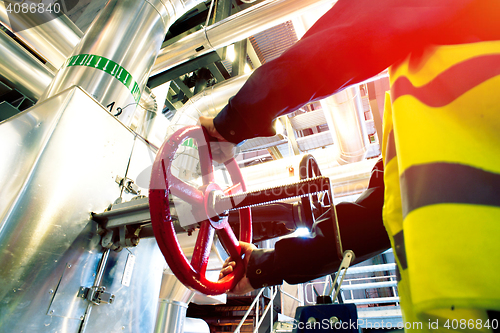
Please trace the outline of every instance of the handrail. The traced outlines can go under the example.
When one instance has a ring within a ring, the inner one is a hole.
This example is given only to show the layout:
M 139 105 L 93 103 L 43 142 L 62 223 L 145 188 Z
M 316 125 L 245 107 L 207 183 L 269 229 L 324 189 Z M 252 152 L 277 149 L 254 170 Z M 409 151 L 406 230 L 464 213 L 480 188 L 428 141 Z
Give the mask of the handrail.
M 254 300 L 245 314 L 239 324 L 236 328 L 234 332 L 235 333 L 239 333 L 242 326 L 252 309 L 260 298 L 265 289 L 263 288 L 262 288 L 255 298 Z
M 259 322 L 257 323 L 256 328 L 255 328 L 253 333 L 258 333 L 260 326 L 265 318 L 266 315 L 269 309 L 273 307 L 273 302 L 278 292 L 278 288 L 277 287 L 275 288 L 272 286 L 267 288 L 271 289 L 272 295 L 269 303 L 265 309 Z M 273 322 L 272 309 L 270 317 L 271 319 L 270 330 L 272 331 Z M 273 293 L 273 289 L 276 289 L 274 292 Z
M 271 287 L 262 288 L 255 298 L 238 325 L 233 333 L 240 333 L 241 328 L 251 311 L 256 307 L 256 321 L 257 323 L 253 333 L 257 333 L 269 309 L 271 309 L 271 314 L 270 319 L 271 321 L 270 326 L 272 332 L 273 320 L 273 315 L 272 315 L 274 299 L 275 299 L 279 292 L 297 301 L 302 307 L 304 304 L 304 302 L 294 296 L 283 290 L 281 286 L 269 286 Z M 259 320 L 258 308 L 259 304 L 258 301 L 266 289 L 271 290 L 271 294 L 270 301 L 265 309 Z
M 342 292 L 350 290 L 367 289 L 372 289 L 396 287 L 398 282 L 393 279 L 396 275 L 390 275 L 388 276 L 378 276 L 358 278 L 351 279 L 345 280 L 340 289 Z M 305 289 L 313 288 L 314 292 L 314 285 L 323 285 L 327 286 L 333 284 L 333 279 L 328 275 L 325 281 L 309 282 L 304 285 Z M 344 300 L 345 303 L 359 302 L 363 304 L 367 302 L 367 299 L 362 298 L 360 299 L 348 300 Z M 366 281 L 368 280 L 375 281 L 366 283 L 352 284 L 352 282 L 360 281 Z M 392 302 L 399 302 L 399 298 L 397 297 L 395 298 L 386 298 Z M 308 303 L 312 303 L 314 302 L 308 299 L 308 292 L 305 292 L 306 302 Z M 378 280 L 385 280 L 390 278 L 390 281 L 376 281 Z M 379 303 L 380 299 L 386 299 L 384 298 L 376 299 Z M 375 302 L 375 298 L 370 301 Z M 350 283 L 346 285 L 345 282 Z
M 279 289 L 280 292 L 285 295 L 297 301 L 301 305 L 303 305 L 303 301 L 302 301 L 294 296 L 283 290 L 282 291 L 282 286 L 280 286 Z

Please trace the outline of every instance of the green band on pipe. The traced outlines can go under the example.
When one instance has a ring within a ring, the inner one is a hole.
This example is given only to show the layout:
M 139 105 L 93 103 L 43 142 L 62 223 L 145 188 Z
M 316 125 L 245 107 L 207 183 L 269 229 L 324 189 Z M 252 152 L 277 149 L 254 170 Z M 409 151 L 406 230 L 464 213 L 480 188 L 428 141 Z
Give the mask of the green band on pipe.
M 101 56 L 88 54 L 80 54 L 78 55 L 74 55 L 67 59 L 65 66 L 69 67 L 74 66 L 84 66 L 94 68 L 106 72 L 114 77 L 127 87 L 130 91 L 137 104 L 139 101 L 141 96 L 139 86 L 130 73 L 124 68 L 115 62 L 111 60 Z
M 190 138 L 186 139 L 186 140 L 182 142 L 181 146 L 184 146 L 196 149 L 198 149 L 198 148 L 193 138 Z

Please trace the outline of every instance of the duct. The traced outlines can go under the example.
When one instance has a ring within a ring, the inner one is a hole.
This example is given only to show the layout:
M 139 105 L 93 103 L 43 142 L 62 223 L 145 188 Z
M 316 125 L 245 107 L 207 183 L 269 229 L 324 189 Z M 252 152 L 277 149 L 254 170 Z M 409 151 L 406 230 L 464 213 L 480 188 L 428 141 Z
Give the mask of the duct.
M 184 333 L 184 324 L 188 305 L 194 295 L 194 292 L 186 287 L 171 273 L 164 272 L 160 290 L 158 309 L 158 311 L 154 333 Z
M 102 211 L 121 195 L 121 190 L 115 181 L 116 175 L 123 176 L 126 169 L 143 170 L 149 165 L 148 153 L 137 154 L 147 150 L 153 154 L 155 150 L 115 119 L 81 89 L 73 88 L 5 121 L 0 123 L 0 140 L 2 144 L 2 157 L 0 161 L 0 254 L 0 280 L 0 332 L 78 332 L 86 313 L 88 301 L 76 295 L 81 286 L 92 287 L 102 248 L 99 244 L 96 224 L 88 220 L 90 211 Z M 111 252 L 101 284 L 116 296 L 114 303 L 93 307 L 85 332 L 110 332 L 119 327 L 121 332 L 151 332 L 154 327 L 164 261 L 154 239 L 143 239 L 132 252 L 136 259 L 132 278 L 126 282 L 125 266 L 129 259 L 129 251 Z
M 284 22 L 309 10 L 318 6 L 328 4 L 334 4 L 336 0 L 267 0 L 239 12 L 213 25 L 204 28 L 187 36 L 172 44 L 167 46 L 161 50 L 156 60 L 151 73 L 152 76 L 167 70 L 196 57 L 203 55 L 220 48 L 249 37 L 257 33 Z
M 250 73 L 248 73 L 222 82 L 211 87 L 194 96 L 182 107 L 178 109 L 171 121 L 171 124 L 167 131 L 167 137 L 173 133 L 178 129 L 188 125 L 193 125 L 198 123 L 199 116 L 209 116 L 213 117 L 217 115 L 227 103 L 230 97 L 236 94 L 246 81 L 250 75 Z
M 320 101 L 329 127 L 332 134 L 334 144 L 337 150 L 335 155 L 335 159 L 340 164 L 344 164 L 361 161 L 365 158 L 367 150 L 367 145 L 364 139 L 367 135 L 363 129 L 363 125 L 362 110 L 359 92 L 359 87 L 351 87 Z
M 37 13 L 37 15 L 15 14 L 7 13 L 4 0 L 0 4 L 0 22 L 14 33 L 18 37 L 28 45 L 29 45 L 42 57 L 53 65 L 55 69 L 60 68 L 84 34 L 79 29 L 65 14 L 45 11 L 43 14 Z
M 53 73 L 46 66 L 42 64 L 32 55 L 23 48 L 3 31 L 0 30 L 0 76 L 7 80 L 10 85 L 18 90 L 26 96 L 36 101 L 42 94 L 45 89 L 50 83 L 53 77 Z
M 151 67 L 157 55 L 166 32 L 171 24 L 199 1 L 164 0 L 144 1 L 128 0 L 122 1 L 110 0 L 92 24 L 85 35 L 56 75 L 52 83 L 42 97 L 44 100 L 74 85 L 80 86 L 114 114 L 128 127 L 132 122 L 133 115 L 147 81 Z

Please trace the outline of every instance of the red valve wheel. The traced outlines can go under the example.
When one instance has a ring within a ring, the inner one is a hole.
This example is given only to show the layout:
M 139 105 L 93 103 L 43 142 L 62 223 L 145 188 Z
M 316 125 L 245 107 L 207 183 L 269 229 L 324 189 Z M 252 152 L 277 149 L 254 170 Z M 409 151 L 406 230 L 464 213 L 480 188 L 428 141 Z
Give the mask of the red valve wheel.
M 212 191 L 221 191 L 225 194 L 235 194 L 246 189 L 240 170 L 234 158 L 228 160 L 225 164 L 234 185 L 224 191 L 215 183 L 212 162 L 212 157 L 208 136 L 204 128 L 197 126 L 187 126 L 175 132 L 161 147 L 153 164 L 150 183 L 149 200 L 151 219 L 156 240 L 170 268 L 176 277 L 186 286 L 208 295 L 217 295 L 230 291 L 243 276 L 245 272 L 245 266 L 241 258 L 242 252 L 237 239 L 229 225 L 226 218 L 213 217 L 210 211 L 208 200 Z M 195 212 L 200 215 L 200 227 L 191 261 L 186 258 L 178 241 L 170 213 L 169 200 L 169 192 L 192 205 Z M 197 189 L 172 175 L 171 165 L 178 147 L 188 138 L 193 138 L 197 141 L 203 185 Z M 238 258 L 233 272 L 219 281 L 215 282 L 209 280 L 205 277 L 211 247 L 215 231 L 228 254 L 233 258 Z M 250 208 L 240 209 L 240 240 L 246 242 L 252 242 L 252 232 Z

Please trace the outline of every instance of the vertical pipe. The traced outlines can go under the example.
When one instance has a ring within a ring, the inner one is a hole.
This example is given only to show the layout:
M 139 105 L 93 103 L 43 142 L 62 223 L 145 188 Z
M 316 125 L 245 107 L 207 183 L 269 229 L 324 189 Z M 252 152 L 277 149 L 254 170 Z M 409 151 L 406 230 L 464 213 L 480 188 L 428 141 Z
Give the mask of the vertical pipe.
M 184 333 L 184 323 L 186 316 L 188 305 L 185 303 L 178 302 L 167 299 L 160 299 L 158 308 L 157 321 L 154 331 L 154 333 Z
M 65 15 L 46 12 L 41 18 L 47 22 L 38 24 L 28 19 L 33 18 L 41 19 L 39 14 L 30 16 L 20 14 L 15 16 L 7 12 L 4 4 L 0 2 L 0 22 L 9 29 L 32 50 L 48 62 L 48 65 L 58 69 L 72 53 L 74 48 L 80 41 L 83 34 L 75 24 Z M 54 78 L 54 73 L 6 35 L 0 37 L 2 46 L 0 75 L 4 77 L 14 87 L 33 100 L 38 100 Z M 141 114 L 140 122 L 152 125 L 157 111 L 151 111 L 151 105 L 155 103 L 154 96 L 145 89 L 138 104 L 148 110 L 145 115 Z M 151 126 L 141 129 L 139 134 L 147 137 L 150 131 Z
M 110 0 L 94 21 L 71 55 L 60 69 L 41 100 L 46 99 L 74 85 L 80 86 L 114 114 L 126 125 L 130 125 L 136 107 L 149 76 L 150 69 L 153 64 L 166 32 L 176 15 L 175 11 L 179 5 L 165 0 Z
M 270 290 L 272 294 L 272 297 L 270 301 L 271 310 L 270 313 L 270 331 L 274 330 L 273 329 L 273 319 L 274 301 L 274 297 L 275 299 L 277 292 L 278 294 L 277 286 L 273 287 L 270 287 Z M 276 291 L 274 293 L 273 290 L 275 287 L 276 289 Z
M 364 138 L 363 125 L 359 110 L 358 110 L 360 103 L 356 102 L 356 98 L 359 97 L 359 92 L 357 95 L 355 87 L 351 87 L 320 101 L 337 150 L 335 159 L 341 164 L 346 164 L 363 160 L 365 158 L 367 150 Z
M 361 96 L 360 88 L 359 84 L 351 87 L 353 94 L 354 94 L 353 99 L 355 106 L 360 126 L 360 131 L 363 141 L 365 148 L 369 146 L 370 142 L 367 130 L 365 123 L 365 117 L 363 104 Z

